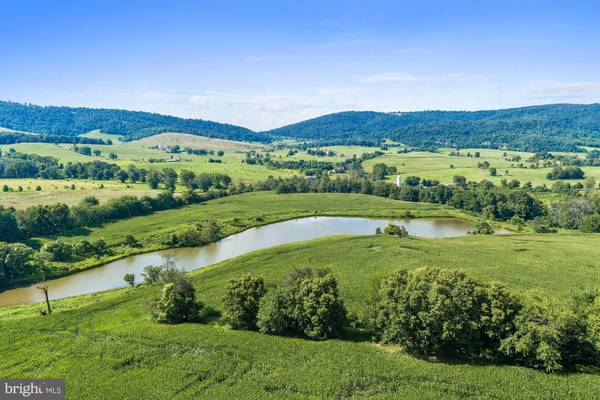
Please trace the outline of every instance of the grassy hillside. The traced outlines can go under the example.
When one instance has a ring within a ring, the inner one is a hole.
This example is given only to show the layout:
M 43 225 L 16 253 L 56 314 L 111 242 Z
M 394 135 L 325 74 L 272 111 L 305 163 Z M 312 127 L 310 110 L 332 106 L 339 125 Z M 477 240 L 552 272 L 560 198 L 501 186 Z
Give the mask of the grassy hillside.
M 66 377 L 69 398 L 79 399 L 130 398 L 287 398 L 472 399 L 552 399 L 561 398 L 592 399 L 600 397 L 600 374 L 591 372 L 556 375 L 513 366 L 474 365 L 459 362 L 418 359 L 403 353 L 395 346 L 382 346 L 368 342 L 369 336 L 359 331 L 349 331 L 343 339 L 318 342 L 230 330 L 220 324 L 216 316 L 207 317 L 203 323 L 168 326 L 151 323 L 147 305 L 158 289 L 141 286 L 55 302 L 56 313 L 48 317 L 40 317 L 35 305 L 0 310 L 0 352 L 5 355 L 0 363 L 4 375 L 28 377 Z M 402 267 L 412 268 L 425 265 L 449 268 L 459 267 L 484 278 L 500 280 L 516 290 L 540 286 L 556 297 L 564 297 L 577 287 L 599 284 L 596 260 L 600 251 L 593 238 L 581 235 L 516 235 L 508 237 L 473 236 L 449 239 L 400 239 L 389 237 L 333 237 L 268 249 L 227 261 L 191 274 L 200 299 L 209 307 L 218 308 L 226 279 L 247 272 L 263 276 L 270 282 L 276 282 L 294 266 L 326 266 L 339 278 L 341 294 L 351 312 L 364 312 L 370 293 L 370 284 L 376 277 Z
M 445 147 L 449 146 L 501 148 L 505 146 L 512 149 L 532 151 L 551 150 L 573 151 L 579 145 L 597 145 L 600 141 L 600 104 L 581 105 L 569 104 L 554 104 L 549 105 L 497 110 L 468 112 L 464 111 L 434 111 L 389 113 L 367 112 L 344 112 L 327 115 L 272 130 L 264 133 L 275 136 L 328 141 L 342 141 L 351 139 L 374 140 L 390 139 L 413 146 L 426 146 Z
M 443 183 L 451 183 L 455 175 L 465 176 L 468 180 L 479 181 L 486 179 L 499 185 L 504 178 L 509 181 L 516 179 L 523 183 L 530 181 L 535 185 L 545 184 L 550 187 L 554 182 L 545 177 L 553 168 L 519 168 L 520 163 L 528 166 L 527 160 L 533 153 L 485 149 L 461 149 L 461 154 L 480 152 L 481 157 L 450 156 L 451 149 L 440 149 L 439 153 L 423 152 L 414 152 L 403 154 L 388 152 L 383 156 L 363 162 L 363 166 L 366 171 L 371 171 L 374 164 L 381 163 L 397 167 L 398 173 L 401 177 L 414 176 L 438 180 Z M 593 177 L 600 181 L 600 167 L 584 166 L 585 177 Z M 485 161 L 489 162 L 490 166 L 497 169 L 497 176 L 490 176 L 489 170 L 485 168 L 479 168 L 478 164 Z M 518 156 L 522 158 L 520 162 L 509 161 L 512 156 Z M 572 183 L 584 181 L 583 180 L 571 180 Z M 390 181 L 396 178 L 392 175 Z
M 182 147 L 190 147 L 196 149 L 240 151 L 246 151 L 250 149 L 259 149 L 265 146 L 258 143 L 251 143 L 198 136 L 182 133 L 167 132 L 140 139 L 133 142 L 133 144 L 138 144 L 146 147 L 159 146 L 171 146 L 178 145 Z

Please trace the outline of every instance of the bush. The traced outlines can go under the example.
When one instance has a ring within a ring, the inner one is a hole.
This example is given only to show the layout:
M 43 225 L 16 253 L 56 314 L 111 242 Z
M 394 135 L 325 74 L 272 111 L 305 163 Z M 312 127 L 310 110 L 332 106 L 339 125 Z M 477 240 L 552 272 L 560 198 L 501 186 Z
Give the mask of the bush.
M 514 334 L 502 341 L 501 350 L 513 360 L 530 367 L 543 369 L 548 372 L 554 372 L 562 370 L 584 361 L 582 354 L 585 348 L 584 340 L 585 334 L 585 325 L 572 310 L 559 303 L 553 301 L 548 297 L 539 293 L 533 293 L 527 301 L 524 307 L 515 320 L 516 330 Z
M 471 234 L 492 234 L 495 232 L 494 231 L 490 224 L 483 220 L 481 220 L 475 225 L 474 230 L 469 232 Z
M 512 333 L 513 328 L 512 321 L 518 308 L 518 302 L 504 289 L 500 285 L 486 286 L 466 276 L 463 272 L 436 269 L 422 268 L 411 272 L 399 271 L 383 281 L 379 287 L 375 319 L 375 331 L 384 343 L 396 343 L 415 353 L 427 355 L 444 355 L 466 357 L 490 357 L 496 354 L 500 341 Z
M 257 316 L 257 326 L 260 332 L 268 334 L 281 335 L 294 335 L 298 334 L 298 329 L 296 321 L 294 317 L 294 297 L 289 288 L 279 287 L 268 291 L 260 300 L 259 309 Z
M 587 315 L 587 327 L 589 336 L 592 342 L 596 348 L 599 353 L 600 351 L 600 294 L 595 297 L 595 299 L 590 306 Z
M 404 226 L 400 226 L 390 223 L 384 228 L 383 233 L 389 235 L 394 235 L 399 237 L 403 237 L 408 236 L 408 232 Z
M 46 243 L 42 248 L 43 251 L 49 254 L 52 261 L 66 261 L 70 260 L 73 254 L 73 247 L 70 243 L 66 243 L 60 240 L 56 240 L 58 241 Z
M 134 287 L 135 283 L 135 275 L 130 273 L 126 274 L 125 274 L 123 278 L 125 282 L 131 286 L 132 287 Z
M 592 214 L 584 217 L 580 225 L 580 230 L 584 232 L 591 233 L 600 233 L 600 214 Z
M 257 327 L 257 315 L 261 298 L 265 293 L 265 288 L 263 278 L 257 278 L 247 274 L 237 279 L 231 279 L 227 284 L 225 289 L 226 291 L 222 304 L 222 311 L 223 319 L 235 329 L 255 330 Z
M 186 226 L 179 228 L 176 234 L 176 242 L 177 246 L 182 247 L 192 247 L 201 245 L 205 242 L 203 240 L 202 233 L 194 226 Z
M 164 283 L 159 297 L 153 305 L 153 319 L 158 322 L 172 324 L 197 321 L 199 312 L 203 305 L 196 301 L 195 290 L 191 282 L 185 275 L 181 274 L 175 281 Z
M 299 329 L 306 337 L 313 339 L 326 339 L 339 337 L 343 332 L 344 327 L 347 321 L 346 316 L 346 311 L 342 301 L 339 298 L 336 279 L 333 275 L 329 274 L 324 276 L 300 280 L 298 287 L 294 296 L 295 306 L 295 314 Z
M 142 273 L 142 277 L 144 278 L 145 283 L 152 284 L 158 283 L 160 279 L 162 268 L 161 266 L 147 265 L 144 269 Z

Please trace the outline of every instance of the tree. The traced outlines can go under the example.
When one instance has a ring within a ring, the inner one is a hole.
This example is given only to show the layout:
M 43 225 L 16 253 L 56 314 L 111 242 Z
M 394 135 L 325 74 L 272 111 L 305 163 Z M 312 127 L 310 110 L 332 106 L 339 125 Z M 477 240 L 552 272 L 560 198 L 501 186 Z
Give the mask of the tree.
M 514 332 L 511 325 L 519 304 L 504 290 L 498 287 L 490 287 L 476 281 L 460 271 L 421 268 L 410 272 L 404 270 L 398 271 L 382 281 L 379 286 L 375 310 L 375 330 L 381 340 L 387 343 L 396 343 L 415 353 L 427 355 L 444 355 L 468 357 L 479 357 L 483 354 L 496 354 L 501 340 Z
M 149 185 L 151 189 L 157 189 L 159 185 L 161 180 L 161 176 L 160 173 L 154 170 L 149 170 L 146 176 L 146 181 Z
M 397 236 L 399 237 L 403 237 L 408 236 L 408 232 L 404 226 L 400 226 L 390 223 L 384 228 L 383 232 L 384 234 Z
M 163 181 L 166 188 L 171 191 L 174 191 L 176 186 L 178 176 L 176 172 L 176 171 L 171 168 L 164 168 L 162 172 Z
M 189 170 L 184 169 L 180 172 L 179 176 L 182 184 L 187 187 L 191 189 L 196 189 L 197 187 L 195 180 L 196 180 L 196 176 L 194 172 Z
M 277 287 L 268 291 L 260 300 L 259 309 L 257 316 L 257 326 L 260 332 L 268 334 L 279 335 L 294 335 L 298 334 L 298 324 L 294 316 L 294 312 L 295 302 L 293 294 L 288 287 Z
M 132 287 L 134 287 L 135 283 L 135 275 L 130 273 L 124 275 L 123 280 Z
M 52 313 L 52 310 L 49 298 L 49 287 L 48 278 L 50 271 L 50 263 L 47 255 L 43 252 L 38 252 L 33 256 L 32 262 L 34 278 L 37 283 L 36 288 L 43 292 L 45 298 L 46 308 L 46 314 L 49 315 Z
M 21 243 L 8 243 L 0 242 L 0 288 L 4 288 L 14 281 L 27 275 L 31 272 L 30 260 L 31 260 L 34 253 L 33 249 Z
M 590 337 L 596 348 L 599 353 L 600 351 L 600 294 L 598 294 L 590 306 L 588 310 L 587 317 L 587 325 Z
M 326 339 L 339 337 L 343 332 L 344 327 L 347 321 L 345 308 L 338 294 L 337 283 L 336 279 L 330 273 L 324 276 L 300 280 L 294 297 L 295 301 L 295 314 L 299 329 L 306 337 L 313 339 Z
M 192 322 L 198 320 L 199 312 L 203 306 L 196 299 L 195 290 L 190 280 L 185 275 L 181 274 L 178 278 L 163 285 L 160 295 L 153 305 L 153 317 L 155 321 L 163 323 L 175 324 L 187 322 Z
M 125 245 L 129 247 L 134 248 L 141 247 L 140 243 L 139 242 L 133 235 L 129 234 L 128 233 L 125 237 Z
M 510 336 L 502 340 L 501 351 L 513 359 L 527 366 L 543 369 L 549 372 L 557 372 L 573 366 L 582 361 L 580 357 L 585 342 L 585 325 L 579 320 L 574 312 L 561 303 L 552 300 L 544 294 L 536 291 L 529 294 L 524 307 L 515 320 L 516 331 Z
M 483 220 L 480 220 L 475 226 L 473 230 L 468 233 L 473 234 L 485 234 L 485 235 L 494 233 L 493 229 L 489 223 Z
M 237 279 L 231 279 L 227 284 L 225 288 L 225 295 L 222 304 L 222 311 L 223 319 L 235 329 L 256 330 L 257 316 L 260 300 L 266 291 L 263 279 L 246 274 Z

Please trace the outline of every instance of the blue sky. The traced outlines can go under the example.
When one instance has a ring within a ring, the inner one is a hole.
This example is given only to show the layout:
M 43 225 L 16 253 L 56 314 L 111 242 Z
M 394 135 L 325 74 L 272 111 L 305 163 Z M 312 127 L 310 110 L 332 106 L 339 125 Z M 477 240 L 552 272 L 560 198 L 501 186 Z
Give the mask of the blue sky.
M 22 0 L 2 3 L 0 31 L 0 99 L 41 104 L 127 108 L 234 123 L 256 129 L 266 129 L 336 111 L 351 110 L 406 111 L 429 109 L 486 109 L 558 102 L 600 102 L 600 2 L 554 1 L 261 1 L 38 1 Z

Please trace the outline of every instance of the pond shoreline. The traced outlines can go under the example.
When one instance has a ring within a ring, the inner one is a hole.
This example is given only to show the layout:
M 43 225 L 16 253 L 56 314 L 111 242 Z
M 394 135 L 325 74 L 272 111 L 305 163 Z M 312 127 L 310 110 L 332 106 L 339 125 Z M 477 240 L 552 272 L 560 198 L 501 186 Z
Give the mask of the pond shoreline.
M 320 237 L 343 234 L 364 236 L 374 234 L 376 228 L 381 229 L 390 223 L 406 225 L 411 235 L 427 238 L 465 236 L 474 225 L 470 219 L 451 216 L 414 218 L 400 217 L 396 215 L 392 217 L 370 217 L 318 215 L 311 215 L 307 217 L 295 217 L 245 228 L 211 243 L 196 247 L 182 247 L 156 246 L 144 248 L 134 254 L 122 254 L 109 261 L 104 260 L 93 267 L 49 281 L 53 294 L 52 299 L 107 290 L 124 285 L 122 279 L 123 273 L 134 273 L 139 277 L 145 266 L 160 264 L 163 252 L 171 250 L 181 262 L 180 267 L 187 271 L 205 267 L 221 261 L 261 249 L 283 244 L 314 239 Z M 39 301 L 39 296 L 33 286 L 27 286 L 0 293 L 0 305 L 8 306 Z M 511 233 L 504 230 L 498 233 Z

